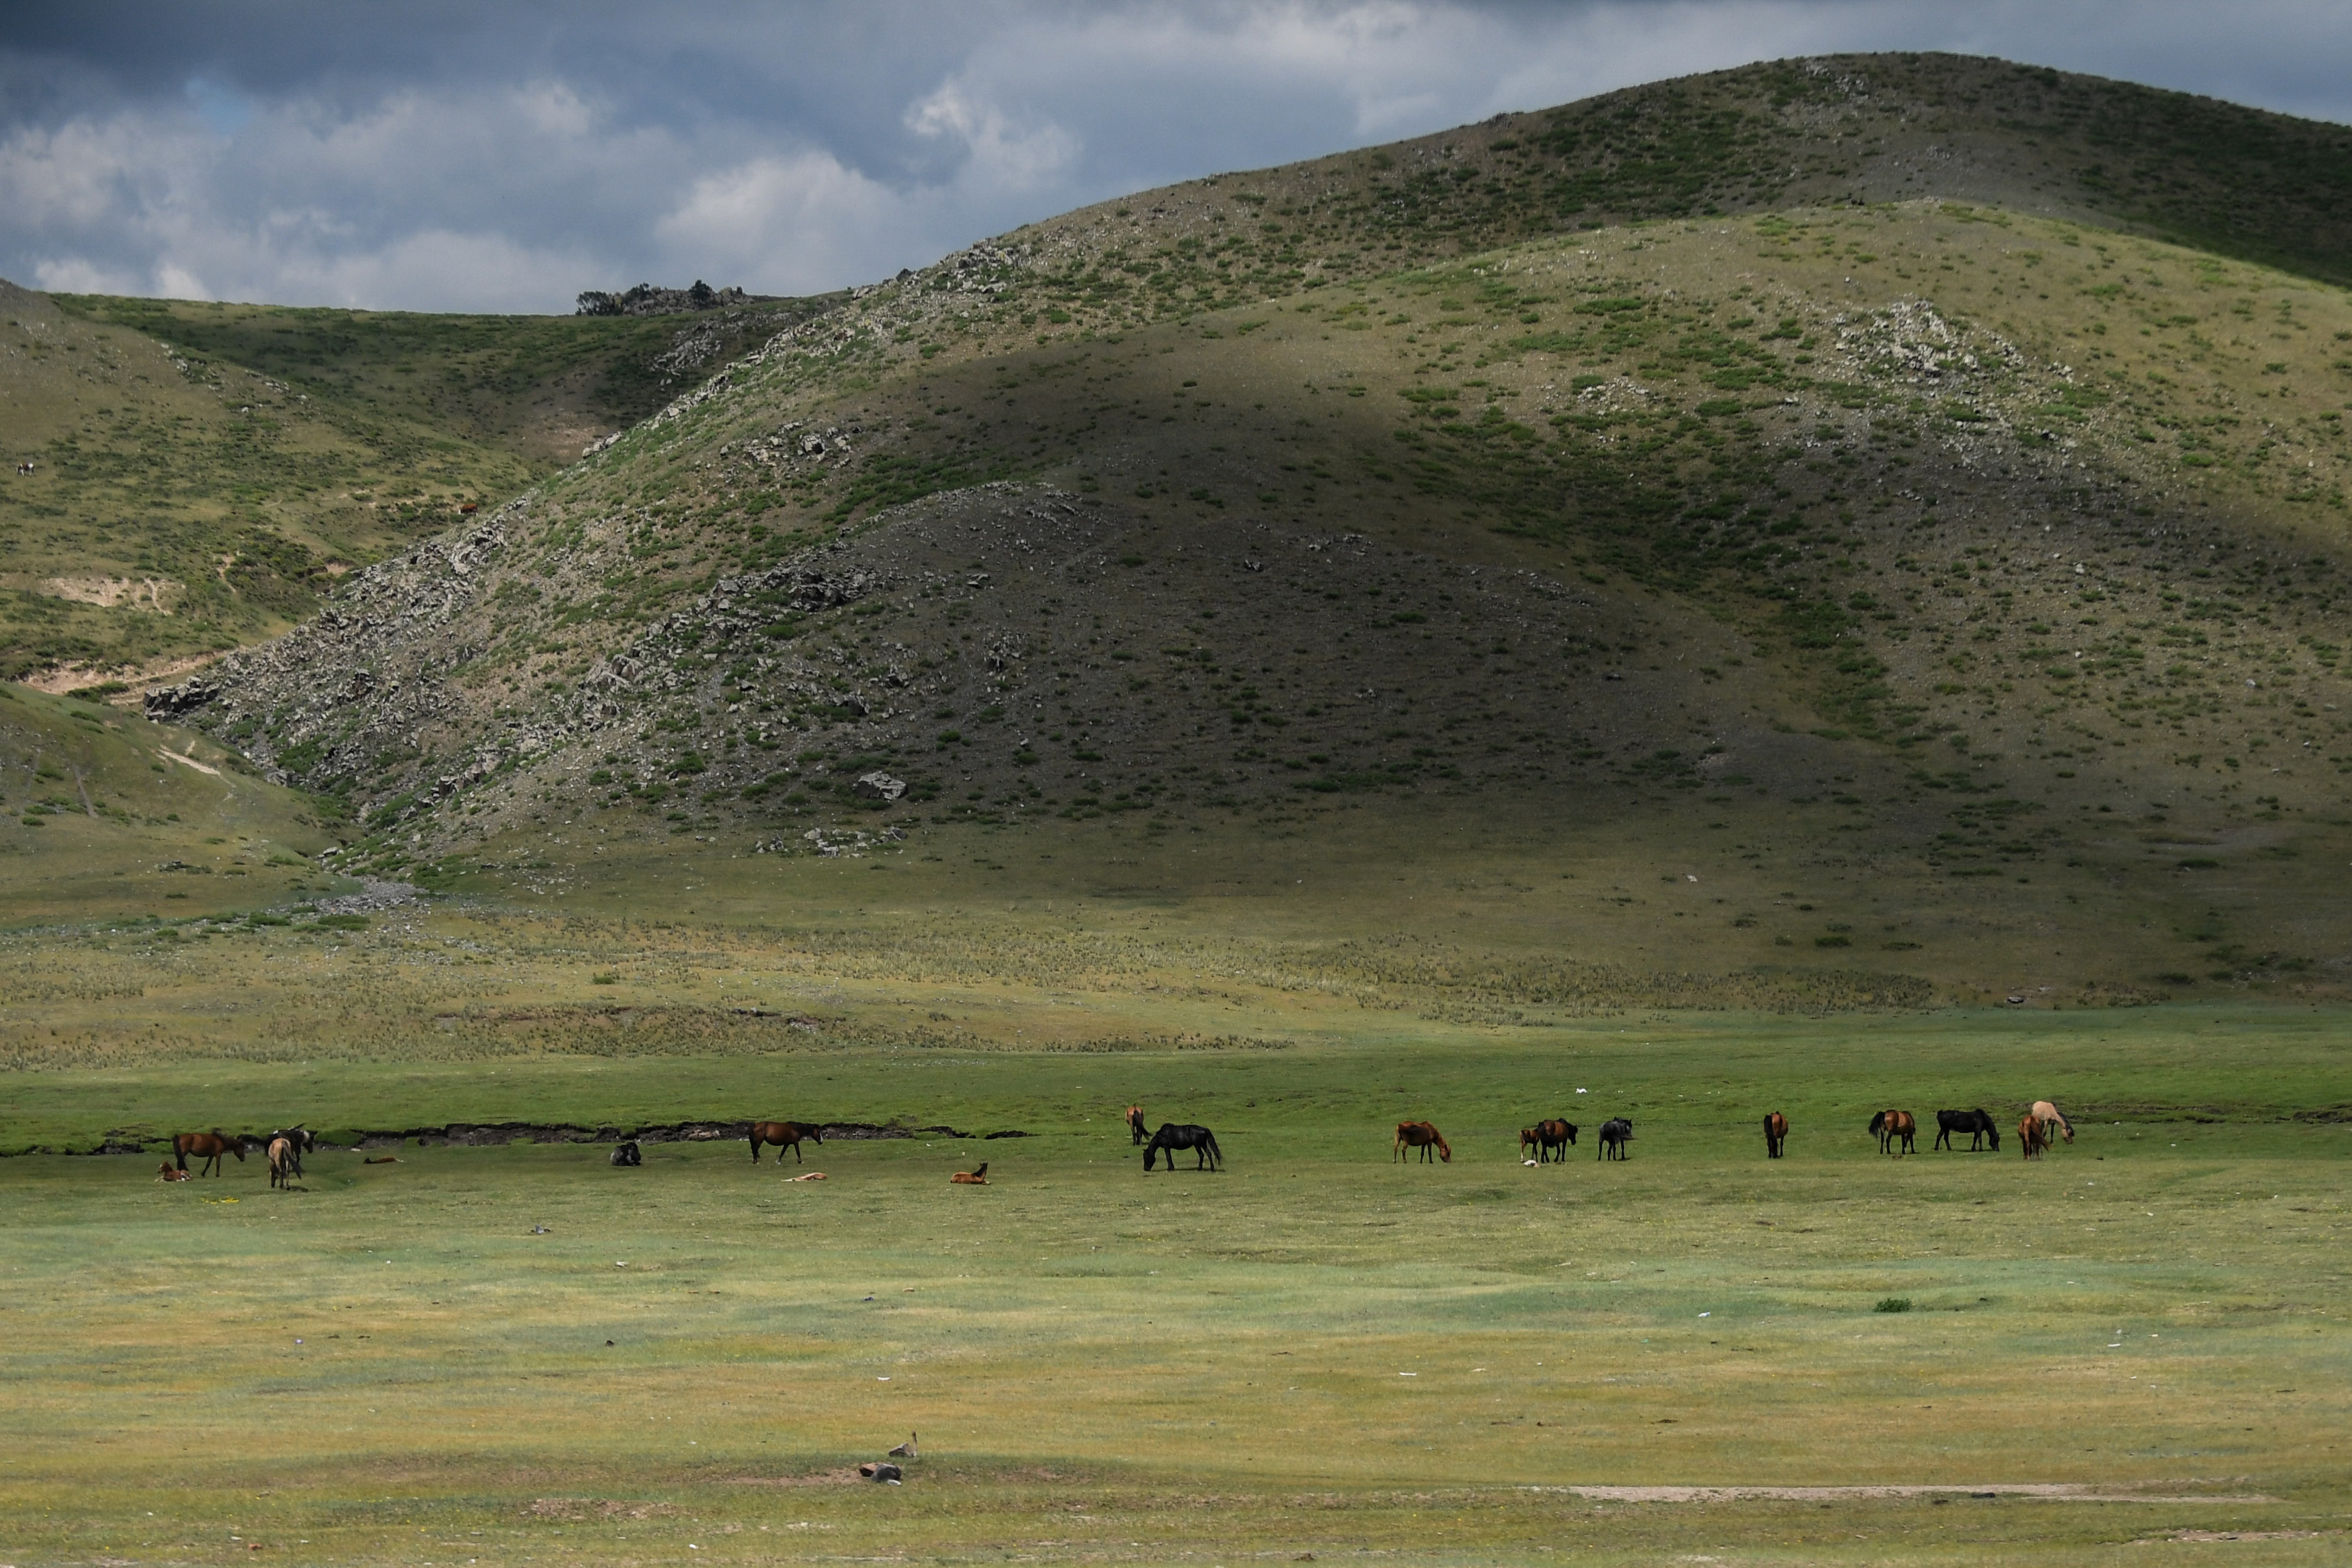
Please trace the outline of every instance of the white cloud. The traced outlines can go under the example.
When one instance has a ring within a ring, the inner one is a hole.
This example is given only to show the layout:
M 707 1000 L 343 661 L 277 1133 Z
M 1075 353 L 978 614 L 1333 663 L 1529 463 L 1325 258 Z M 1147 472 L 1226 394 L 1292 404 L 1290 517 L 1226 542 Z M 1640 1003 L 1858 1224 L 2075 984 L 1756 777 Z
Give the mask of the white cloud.
M 2250 0 L 2232 9 L 2179 0 L 2068 6 L 2003 0 L 1962 6 L 1908 0 L 1647 0 L 1523 5 L 1457 0 L 1234 0 L 1073 6 L 1061 0 L 979 0 L 954 13 L 814 0 L 793 10 L 570 12 L 556 42 L 529 43 L 537 23 L 486 10 L 481 33 L 386 34 L 398 64 L 353 63 L 333 29 L 290 10 L 274 26 L 322 29 L 314 47 L 243 45 L 275 73 L 267 88 L 238 77 L 234 28 L 221 56 L 178 64 L 168 88 L 102 97 L 107 53 L 136 54 L 116 35 L 69 58 L 0 54 L 0 271 L 53 287 L 431 309 L 564 310 L 578 289 L 701 278 L 772 292 L 814 291 L 877 277 L 1065 208 L 1189 175 L 1286 162 L 1694 70 L 1835 49 L 1946 48 L 2003 54 L 2342 119 L 2352 113 L 2352 38 L 2335 4 Z

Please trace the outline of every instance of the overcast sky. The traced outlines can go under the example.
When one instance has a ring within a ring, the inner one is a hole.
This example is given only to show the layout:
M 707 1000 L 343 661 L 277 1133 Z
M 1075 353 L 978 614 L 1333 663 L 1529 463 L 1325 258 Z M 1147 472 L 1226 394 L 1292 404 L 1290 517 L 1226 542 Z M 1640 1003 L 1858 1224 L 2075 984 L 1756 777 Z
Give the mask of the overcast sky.
M 0 276 L 42 289 L 442 310 L 567 310 L 579 289 L 705 280 L 795 294 L 877 279 L 1027 221 L 1128 191 L 1204 174 L 1278 163 L 1693 71 L 1814 52 L 1903 48 L 1981 53 L 2147 82 L 2316 118 L 2352 121 L 2352 2 L 2338 0 L 2069 5 L 2065 0 L 1627 0 L 1612 3 L 1053 4 L 1044 0 L 753 5 L 590 0 L 79 0 L 12 7 L 0 41 Z

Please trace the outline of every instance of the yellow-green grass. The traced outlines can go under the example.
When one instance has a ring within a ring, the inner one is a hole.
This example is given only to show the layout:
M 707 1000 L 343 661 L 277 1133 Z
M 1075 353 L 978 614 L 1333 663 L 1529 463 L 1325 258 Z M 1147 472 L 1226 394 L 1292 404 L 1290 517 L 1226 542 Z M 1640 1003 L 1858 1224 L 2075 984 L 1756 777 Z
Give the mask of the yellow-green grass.
M 2188 1531 L 2286 1531 L 2263 1560 L 2326 1562 L 2346 1539 L 2342 1224 L 2352 1183 L 2346 1128 L 2245 1107 L 2251 1063 L 2288 1100 L 2343 1076 L 2340 1019 L 2240 1012 L 2220 1026 L 2174 1014 L 1592 1026 L 1507 1046 L 1465 1040 L 1121 1056 L 872 1048 L 715 1059 L 349 1066 L 331 1075 L 221 1061 L 130 1075 L 13 1075 L 68 1121 L 176 1102 L 203 1119 L 236 1104 L 357 1117 L 403 1100 L 430 1116 L 708 1110 L 1018 1124 L 1027 1139 L 837 1142 L 805 1151 L 827 1182 L 792 1184 L 734 1144 L 650 1144 L 644 1170 L 610 1170 L 599 1147 L 402 1148 L 397 1165 L 321 1153 L 300 1192 L 268 1193 L 257 1160 L 186 1186 L 153 1184 L 151 1160 L 31 1156 L 0 1163 L 12 1219 L 2 1544 L 12 1561 L 218 1561 L 261 1546 L 334 1561 L 868 1557 L 1165 1562 L 1181 1553 L 1518 1562 L 1548 1548 L 1614 1562 L 1732 1551 L 1741 1562 L 1967 1560 L 2028 1548 L 2063 1563 Z M 1940 1152 L 1884 1161 L 1861 1124 L 1879 1098 L 2014 1100 L 2072 1084 L 2141 1093 L 2138 1111 L 2099 1118 L 2045 1161 Z M 1216 1125 L 1229 1170 L 1143 1176 L 1118 1115 L 1138 1097 L 1152 1114 Z M 1958 1494 L 1639 1503 L 1545 1488 L 1952 1486 Z M 1517 1126 L 1547 1111 L 1584 1123 L 1574 1160 L 1538 1171 L 1517 1163 Z M 1404 1113 L 1433 1117 L 1454 1142 L 1451 1165 L 1391 1165 L 1388 1124 Z M 923 1438 L 903 1489 L 838 1479 L 913 1429 Z M 1638 1129 L 1630 1163 L 1595 1163 L 1591 1125 L 1629 1108 Z M 1966 1493 L 2039 1483 L 2180 1500 L 2088 1502 Z M 1768 1163 L 1755 1121 L 1768 1102 L 1791 1110 L 1790 1157 Z M 2189 1121 L 2189 1101 L 2236 1098 L 2231 1121 Z M 945 1176 L 985 1158 L 992 1185 L 953 1190 Z
M 0 683 L 0 923 L 12 926 L 199 916 L 264 908 L 335 883 L 309 858 L 333 842 L 312 802 L 298 792 L 268 784 L 235 753 L 198 733 L 151 722 L 107 706 Z

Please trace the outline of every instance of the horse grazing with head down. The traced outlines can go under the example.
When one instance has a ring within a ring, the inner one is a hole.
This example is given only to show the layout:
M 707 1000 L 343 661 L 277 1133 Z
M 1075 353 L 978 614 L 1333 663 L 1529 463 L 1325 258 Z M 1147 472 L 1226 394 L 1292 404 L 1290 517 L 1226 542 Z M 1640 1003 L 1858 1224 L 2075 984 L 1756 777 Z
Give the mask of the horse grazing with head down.
M 1535 1129 L 1538 1142 L 1538 1163 L 1548 1157 L 1555 1163 L 1565 1162 L 1567 1148 L 1576 1143 L 1579 1131 L 1576 1125 L 1560 1119 L 1548 1119 L 1538 1123 Z
M 2047 1100 L 2037 1100 L 2031 1108 L 2031 1116 L 2042 1125 L 2045 1147 L 2053 1128 L 2070 1146 L 2074 1140 L 2071 1125 L 2054 1103 Z
M 1402 1161 L 1408 1148 L 1419 1150 L 1422 1163 L 1429 1162 L 1431 1151 L 1434 1149 L 1442 1162 L 1450 1163 L 1450 1146 L 1433 1125 L 1425 1121 L 1400 1122 L 1396 1127 L 1392 1161 Z
M 1164 1152 L 1168 1170 L 1174 1171 L 1174 1155 L 1177 1151 L 1190 1149 L 1196 1152 L 1196 1169 L 1218 1170 L 1222 1168 L 1222 1155 L 1211 1129 L 1195 1124 L 1162 1124 L 1152 1136 L 1144 1154 L 1144 1168 L 1148 1173 L 1152 1169 L 1155 1156 Z
M 1763 1127 L 1768 1147 L 1768 1158 L 1776 1159 L 1783 1158 L 1783 1150 L 1788 1132 L 1788 1122 L 1785 1114 L 1776 1111 L 1766 1115 L 1763 1120 Z
M 1916 1152 L 1916 1119 L 1907 1111 L 1887 1109 L 1874 1114 L 1868 1129 L 1878 1140 L 1883 1153 L 1893 1154 L 1899 1151 L 1905 1153 Z
M 188 1132 L 176 1135 L 173 1141 L 174 1160 L 178 1169 L 186 1171 L 188 1155 L 194 1154 L 200 1159 L 199 1173 L 221 1174 L 221 1157 L 232 1153 L 242 1163 L 246 1156 L 246 1140 L 241 1136 L 230 1139 L 215 1129 L 209 1132 Z
M 1130 1105 L 1126 1111 L 1126 1121 L 1130 1131 L 1131 1145 L 1140 1145 L 1148 1141 L 1149 1133 L 1145 1124 L 1143 1110 L 1139 1105 Z
M 763 1122 L 752 1124 L 749 1133 L 752 1162 L 758 1164 L 763 1145 L 773 1145 L 778 1148 L 777 1163 L 781 1163 L 782 1149 L 790 1147 L 794 1154 L 796 1163 L 803 1163 L 800 1146 L 803 1139 L 822 1146 L 823 1141 L 820 1129 L 812 1125 L 791 1122 Z
M 1980 1108 L 1964 1110 L 1940 1110 L 1937 1112 L 1939 1132 L 1934 1147 L 1950 1150 L 1953 1133 L 1966 1132 L 1971 1135 L 1970 1152 L 1982 1149 L 1985 1141 L 1990 1140 L 1991 1152 L 1998 1152 L 2000 1149 L 1998 1124 L 1990 1115 Z
M 1597 1158 L 1623 1160 L 1629 1158 L 1624 1146 L 1633 1136 L 1633 1125 L 1629 1120 L 1621 1117 L 1612 1119 L 1601 1125 L 1599 1131 L 1600 1152 Z
M 2021 1121 L 2018 1130 L 2022 1148 L 2022 1157 L 2029 1161 L 2041 1157 L 2049 1146 L 2048 1134 L 2043 1123 L 2029 1111 Z

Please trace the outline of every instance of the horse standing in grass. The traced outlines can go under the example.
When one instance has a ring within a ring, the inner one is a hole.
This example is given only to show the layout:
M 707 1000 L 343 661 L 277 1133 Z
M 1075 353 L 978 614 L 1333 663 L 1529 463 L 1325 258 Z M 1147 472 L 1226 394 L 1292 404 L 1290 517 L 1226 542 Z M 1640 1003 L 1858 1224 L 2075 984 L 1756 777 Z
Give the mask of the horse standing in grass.
M 298 1122 L 293 1127 L 271 1131 L 267 1142 L 273 1143 L 281 1138 L 288 1141 L 290 1146 L 291 1170 L 293 1177 L 299 1178 L 305 1174 L 303 1161 L 317 1146 L 315 1135 Z
M 1130 1131 L 1131 1145 L 1140 1145 L 1148 1141 L 1149 1135 L 1145 1123 L 1143 1110 L 1139 1105 L 1130 1105 L 1126 1111 L 1126 1121 Z
M 2074 1140 L 2071 1125 L 2054 1103 L 2047 1100 L 2038 1100 L 2031 1107 L 2031 1115 L 2042 1127 L 2043 1142 L 2046 1147 L 2053 1127 L 2070 1146 Z
M 246 1140 L 241 1136 L 233 1139 L 223 1135 L 216 1128 L 209 1132 L 189 1132 L 176 1135 L 173 1141 L 174 1158 L 177 1168 L 185 1172 L 189 1154 L 198 1155 L 200 1162 L 199 1173 L 221 1174 L 221 1157 L 232 1153 L 242 1163 L 246 1157 Z
M 291 1139 L 281 1133 L 270 1139 L 266 1149 L 270 1187 L 290 1190 L 295 1176 L 299 1173 L 296 1146 Z
M 1542 1163 L 1542 1149 L 1536 1128 L 1528 1127 L 1519 1131 L 1519 1154 L 1523 1163 Z M 1529 1160 L 1531 1151 L 1535 1157 Z
M 1783 1150 L 1788 1132 L 1788 1122 L 1785 1114 L 1776 1111 L 1766 1115 L 1763 1120 L 1763 1127 L 1768 1147 L 1768 1158 L 1778 1159 L 1783 1157 Z
M 1908 1112 L 1887 1108 L 1874 1114 L 1868 1129 L 1878 1140 L 1882 1153 L 1895 1154 L 1899 1144 L 1901 1153 L 1916 1152 L 1916 1119 Z
M 1402 1161 L 1408 1148 L 1419 1150 L 1422 1163 L 1428 1163 L 1432 1149 L 1436 1150 L 1442 1163 L 1450 1163 L 1450 1146 L 1432 1123 L 1426 1121 L 1399 1122 L 1396 1127 L 1392 1161 Z
M 1196 1152 L 1196 1169 L 1218 1170 L 1222 1168 L 1222 1155 L 1211 1129 L 1195 1124 L 1162 1124 L 1153 1135 L 1144 1153 L 1144 1168 L 1148 1173 L 1152 1169 L 1155 1156 L 1165 1152 L 1168 1171 L 1174 1172 L 1174 1155 L 1177 1151 L 1190 1149 Z
M 1938 1136 L 1933 1147 L 1951 1150 L 1951 1137 L 1957 1132 L 1969 1132 L 1971 1136 L 1970 1152 L 1979 1152 L 1988 1139 L 1993 1152 L 2000 1152 L 1998 1122 L 1981 1108 L 1965 1110 L 1939 1110 L 1937 1114 L 1939 1129 Z
M 1633 1125 L 1629 1120 L 1621 1117 L 1612 1119 L 1601 1125 L 1599 1131 L 1600 1153 L 1596 1158 L 1622 1160 L 1629 1157 L 1624 1147 L 1633 1135 Z
M 804 1139 L 821 1146 L 823 1142 L 820 1130 L 814 1126 L 792 1122 L 766 1122 L 753 1124 L 749 1132 L 753 1164 L 759 1163 L 761 1149 L 765 1144 L 778 1147 L 777 1163 L 781 1163 L 782 1149 L 789 1147 L 793 1151 L 796 1163 L 803 1163 L 800 1144 Z
M 2018 1130 L 2022 1148 L 2022 1157 L 2029 1161 L 2040 1158 L 2049 1146 L 2048 1134 L 2043 1123 L 2030 1111 L 2020 1122 Z
M 1539 1122 L 1536 1128 L 1538 1142 L 1538 1163 L 1542 1162 L 1548 1154 L 1553 1163 L 1564 1163 L 1567 1148 L 1576 1143 L 1579 1130 L 1575 1124 L 1558 1119 L 1550 1119 Z

